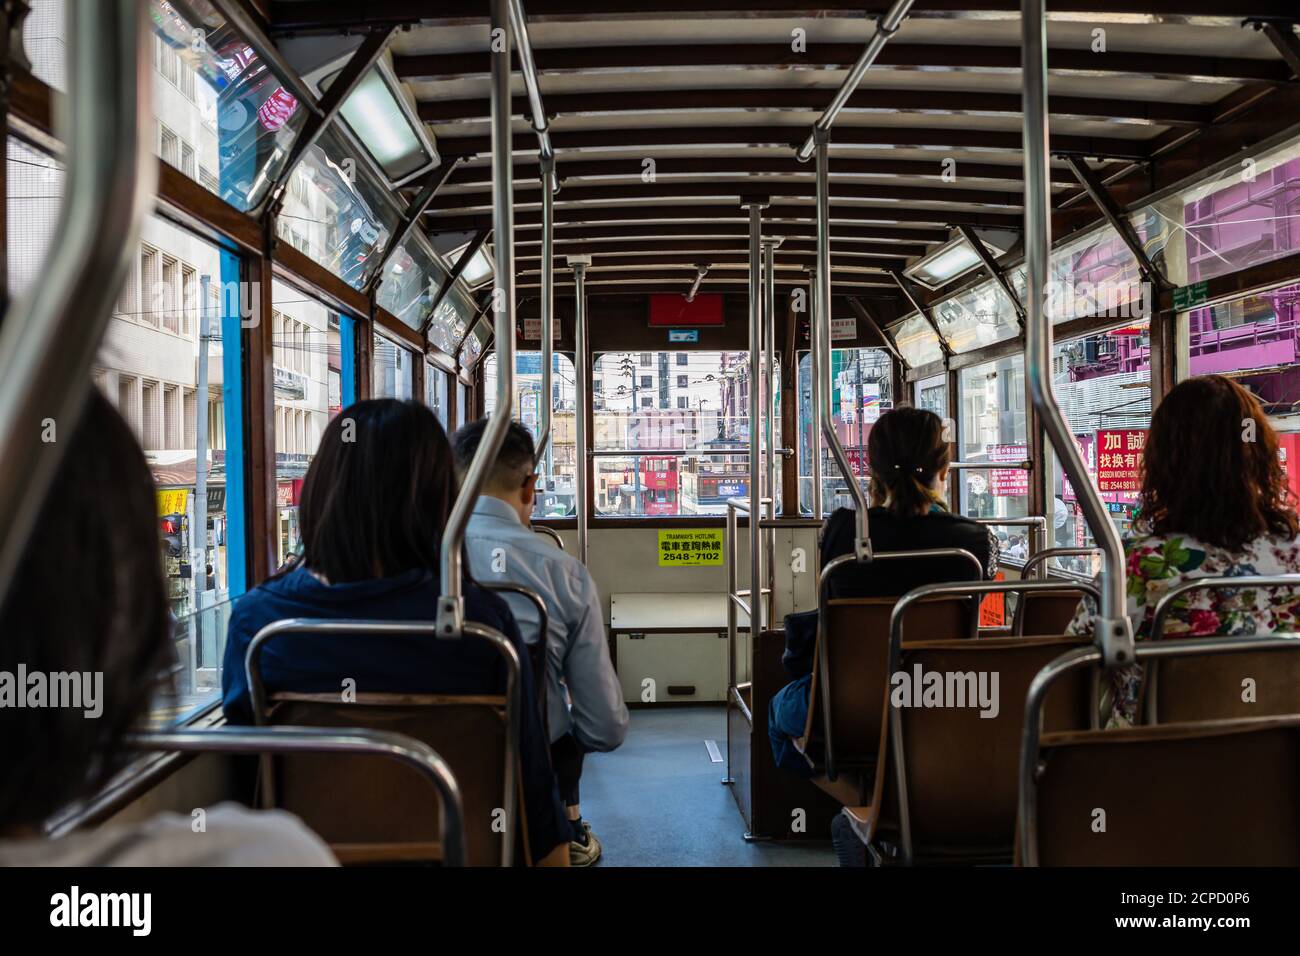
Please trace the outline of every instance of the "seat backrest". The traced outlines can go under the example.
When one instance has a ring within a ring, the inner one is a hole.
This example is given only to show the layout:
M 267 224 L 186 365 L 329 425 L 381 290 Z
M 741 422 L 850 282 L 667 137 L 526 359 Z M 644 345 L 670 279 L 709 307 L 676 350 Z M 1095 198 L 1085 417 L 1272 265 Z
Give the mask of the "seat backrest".
M 897 598 L 830 599 L 818 630 L 817 665 L 809 709 L 809 729 L 812 740 L 825 744 L 827 721 L 832 738 L 833 771 L 875 766 L 884 721 L 888 668 L 890 618 Z M 975 636 L 977 623 L 976 606 L 972 597 L 944 597 L 916 601 L 906 612 L 904 624 L 908 637 L 969 639 Z
M 1076 589 L 1064 588 L 1058 591 L 1027 591 L 1017 596 L 1017 606 L 1013 627 L 1013 634 L 1048 635 L 1064 634 L 1074 616 L 1083 593 Z
M 465 817 L 465 849 L 467 866 L 499 866 L 502 862 L 501 835 L 493 817 L 495 808 L 503 807 L 506 732 L 505 697 L 386 694 L 358 694 L 355 703 L 342 703 L 337 694 L 272 694 L 269 721 L 273 725 L 361 728 L 396 732 L 429 744 L 446 760 L 460 786 Z M 330 845 L 342 862 L 429 861 L 439 859 L 438 834 L 426 801 L 437 798 L 427 785 L 413 787 L 414 773 L 401 765 L 358 757 L 313 755 L 278 758 L 275 764 L 277 805 L 298 815 Z M 522 822 L 524 810 L 521 802 L 517 807 Z
M 1219 866 L 1300 866 L 1300 716 L 1186 723 L 1045 735 L 1040 739 L 1036 806 L 1038 860 L 1040 865 Z
M 1277 650 L 1256 650 L 1207 656 L 1175 658 L 1147 663 L 1145 693 L 1148 697 L 1149 722 L 1164 724 L 1192 721 L 1291 715 L 1300 714 L 1300 653 Z
M 895 715 L 901 722 L 905 778 L 912 843 L 918 855 L 986 854 L 1009 859 L 1014 840 L 1018 792 L 1018 775 L 1024 707 L 1029 684 L 1042 668 L 1068 650 L 1089 643 L 1085 638 L 1054 636 L 904 643 L 899 667 L 907 679 L 901 692 L 894 694 Z M 1091 681 L 1088 672 L 1080 671 L 1067 676 L 1052 686 L 1044 707 L 1045 725 L 1056 730 L 1088 728 Z M 939 692 L 929 698 L 922 696 L 927 685 Z

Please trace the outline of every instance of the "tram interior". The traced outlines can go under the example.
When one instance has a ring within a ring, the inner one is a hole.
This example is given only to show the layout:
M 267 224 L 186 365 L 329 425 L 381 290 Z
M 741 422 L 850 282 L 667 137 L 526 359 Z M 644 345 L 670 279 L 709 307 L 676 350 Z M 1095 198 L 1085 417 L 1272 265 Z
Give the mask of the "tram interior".
M 875 867 L 926 863 L 1242 865 L 1300 862 L 1300 681 L 1293 633 L 1137 642 L 1123 615 L 1126 562 L 1120 543 L 1142 520 L 1143 446 L 1161 400 L 1186 378 L 1224 375 L 1254 395 L 1275 432 L 1289 489 L 1300 486 L 1300 19 L 1290 1 L 880 0 L 815 4 L 522 0 L 445 4 L 399 0 L 31 0 L 6 7 L 6 320 L 0 327 L 0 371 L 11 371 L 6 419 L 39 407 L 24 396 L 99 389 L 133 430 L 153 475 L 175 649 L 174 692 L 155 706 L 135 757 L 109 784 L 46 821 L 48 839 L 233 801 L 265 807 L 277 798 L 251 765 L 303 772 L 303 819 L 382 818 L 362 784 L 328 798 L 328 773 L 369 781 L 386 733 L 438 723 L 427 713 L 351 725 L 332 711 L 309 733 L 228 725 L 220 704 L 226 631 L 237 602 L 302 552 L 304 481 L 330 424 L 358 401 L 391 397 L 427 405 L 448 434 L 479 418 L 518 420 L 538 443 L 533 531 L 588 570 L 630 728 L 621 748 L 585 757 L 581 809 L 602 843 L 601 866 L 835 866 L 831 827 L 840 819 Z M 867 530 L 869 436 L 880 417 L 909 406 L 942 418 L 950 465 L 937 493 L 951 511 L 987 526 L 999 554 L 995 579 L 858 601 L 828 597 L 821 547 L 825 517 L 851 508 L 850 565 L 886 567 Z M 347 862 L 484 862 L 470 828 L 481 818 L 483 758 L 436 759 L 453 733 L 437 727 L 404 756 L 417 770 L 383 785 L 418 787 L 440 822 L 391 852 L 349 828 Z M 97 346 L 22 367 L 19 347 L 61 308 L 48 282 L 96 185 L 119 196 L 98 271 L 127 277 L 106 291 L 80 270 Z M 785 684 L 786 616 L 820 614 L 805 776 L 777 767 L 769 738 L 770 702 Z M 912 669 L 1001 675 L 999 713 L 890 706 L 886 686 Z M 1162 678 L 1139 727 L 1109 730 L 1098 720 L 1100 682 L 1137 659 Z M 41 504 L 23 484 L 57 466 L 60 444 L 23 444 L 6 423 L 0 500 Z M 94 110 L 138 125 L 139 164 L 82 154 Z M 423 618 L 423 637 L 467 640 L 462 595 L 443 562 L 442 599 Z M 1245 816 L 1236 842 L 1177 839 L 1212 802 Z M 139 74 L 97 92 L 86 80 L 98 57 L 137 56 Z M 5 549 L 77 547 L 15 522 Z M 502 436 L 490 425 L 460 493 L 472 493 Z M 1092 639 L 1066 630 L 1086 595 L 1105 624 Z M 1230 699 L 1245 673 L 1269 691 L 1257 708 Z M 1111 806 L 1112 837 L 1085 838 L 1093 806 Z M 1180 789 L 1195 766 L 1215 766 L 1190 796 Z M 1281 574 L 1259 588 L 1300 587 L 1300 574 Z M 1247 798 L 1217 780 L 1258 779 Z M 49 599 L 76 601 L 78 581 Z

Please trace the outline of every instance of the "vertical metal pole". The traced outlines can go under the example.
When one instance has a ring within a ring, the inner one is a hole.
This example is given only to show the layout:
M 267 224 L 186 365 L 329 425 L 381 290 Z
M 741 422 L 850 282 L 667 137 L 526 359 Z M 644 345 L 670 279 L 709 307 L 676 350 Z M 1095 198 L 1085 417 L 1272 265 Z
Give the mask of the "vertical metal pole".
M 1027 281 L 1025 342 L 1026 350 L 1026 371 L 1033 403 L 1041 417 L 1043 428 L 1074 488 L 1090 528 L 1104 556 L 1099 581 L 1101 600 L 1095 635 L 1108 669 L 1131 662 L 1135 653 L 1132 628 L 1125 614 L 1125 566 L 1120 538 L 1083 463 L 1082 458 L 1054 396 L 1051 378 L 1052 329 L 1045 309 L 1051 240 L 1050 213 L 1045 0 L 1022 0 L 1025 234 Z
M 201 608 L 206 587 L 207 521 L 208 383 L 209 345 L 210 340 L 208 298 L 210 277 L 206 273 L 201 277 L 200 292 L 196 396 L 196 443 L 195 466 L 196 470 L 194 518 L 197 529 L 191 528 L 191 573 L 195 589 L 195 609 Z M 197 546 L 194 541 L 196 534 L 198 539 Z
M 554 155 L 541 158 L 542 202 L 542 240 L 540 324 L 541 328 L 542 395 L 538 410 L 539 421 L 537 450 L 535 464 L 545 458 L 547 465 L 544 474 L 550 475 L 550 445 L 552 424 L 551 405 L 552 401 L 553 355 L 554 254 L 553 243 L 554 220 L 552 183 L 554 168 Z
M 765 374 L 764 379 L 766 420 L 764 424 L 765 443 L 767 448 L 765 493 L 773 499 L 768 509 L 768 516 L 774 518 L 777 511 L 776 491 L 777 457 L 775 434 L 777 416 L 776 393 L 778 381 L 776 367 L 775 334 L 775 253 L 782 240 L 769 238 L 761 240 L 766 252 L 763 299 L 764 352 Z
M 491 95 L 493 232 L 496 240 L 496 273 L 492 301 L 495 312 L 494 334 L 497 357 L 497 403 L 479 446 L 467 470 L 445 530 L 441 550 L 441 593 L 437 614 L 437 633 L 440 637 L 459 638 L 464 628 L 463 553 L 464 533 L 476 499 L 497 454 L 513 416 L 515 373 L 515 283 L 510 68 L 511 58 L 507 0 L 491 0 L 491 36 L 505 38 L 500 49 L 493 47 Z
M 593 460 L 589 454 L 586 415 L 590 399 L 588 360 L 588 337 L 585 292 L 585 271 L 590 262 L 589 257 L 569 257 L 569 263 L 574 268 L 575 284 L 575 387 L 576 394 L 575 429 L 577 460 L 575 481 L 578 548 L 578 558 L 585 565 L 588 559 L 588 509 L 589 491 L 588 470 Z
M 750 635 L 752 641 L 763 627 L 763 552 L 761 538 L 761 521 L 764 512 L 762 502 L 762 431 L 761 376 L 763 308 L 762 294 L 761 233 L 762 204 L 752 203 L 747 206 L 749 213 L 749 379 L 748 412 L 749 424 L 749 497 L 750 585 Z
M 824 358 L 820 355 L 820 343 L 817 327 L 819 311 L 817 299 L 820 290 L 815 267 L 810 274 L 809 301 L 809 343 L 810 347 L 811 411 L 808 433 L 809 448 L 812 460 L 812 513 L 814 518 L 820 520 L 824 512 L 822 497 L 822 460 L 820 444 L 819 411 L 821 407 L 821 366 Z
M 818 408 L 820 425 L 828 446 L 847 485 L 855 506 L 856 529 L 855 552 L 859 560 L 869 561 L 872 556 L 868 525 L 868 502 L 833 426 L 830 403 L 831 399 L 830 375 L 832 363 L 831 338 L 831 275 L 829 241 L 830 224 L 829 195 L 829 133 L 825 130 L 815 130 L 816 150 L 816 252 L 818 297 L 814 326 L 820 338 L 825 380 L 822 387 L 822 405 Z

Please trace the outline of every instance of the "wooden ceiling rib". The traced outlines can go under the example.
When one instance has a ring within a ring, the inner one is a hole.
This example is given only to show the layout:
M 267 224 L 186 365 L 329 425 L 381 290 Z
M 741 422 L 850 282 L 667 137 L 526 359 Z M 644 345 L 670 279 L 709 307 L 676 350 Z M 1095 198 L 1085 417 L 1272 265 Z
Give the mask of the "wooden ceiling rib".
M 744 293 L 749 230 L 741 198 L 765 197 L 763 235 L 785 238 L 776 255 L 778 287 L 801 281 L 815 249 L 814 169 L 793 156 L 891 0 L 825 0 L 802 9 L 790 0 L 604 0 L 524 0 L 561 190 L 555 197 L 556 254 L 591 253 L 589 284 L 611 294 L 685 290 L 701 261 L 713 265 L 701 288 Z M 902 268 L 966 226 L 1019 232 L 1023 223 L 1019 0 L 917 0 L 910 15 L 847 102 L 830 135 L 831 238 L 835 288 L 904 301 L 885 272 Z M 1100 219 L 1062 157 L 1081 156 L 1127 205 L 1289 128 L 1300 120 L 1300 85 L 1278 39 L 1248 29 L 1249 18 L 1269 20 L 1274 33 L 1299 15 L 1295 0 L 1239 0 L 1228 13 L 1223 0 L 1047 0 L 1054 232 L 1059 237 Z M 393 66 L 445 158 L 461 159 L 418 226 L 443 243 L 492 227 L 486 0 L 439 4 L 422 0 L 268 0 L 273 35 L 331 34 L 387 23 L 411 27 L 394 42 Z M 519 286 L 528 295 L 539 281 L 542 196 L 528 101 L 516 82 L 513 184 Z M 807 23 L 806 44 L 791 44 L 791 26 Z M 1110 47 L 1096 48 L 1096 26 L 1112 34 Z

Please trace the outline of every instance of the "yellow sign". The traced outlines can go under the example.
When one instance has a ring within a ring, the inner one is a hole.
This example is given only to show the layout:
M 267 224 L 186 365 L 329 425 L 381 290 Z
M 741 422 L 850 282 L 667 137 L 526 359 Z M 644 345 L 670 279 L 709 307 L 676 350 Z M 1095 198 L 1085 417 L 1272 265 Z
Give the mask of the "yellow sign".
M 693 566 L 706 565 L 721 566 L 723 562 L 723 529 L 660 529 L 658 533 L 658 566 Z
M 158 512 L 160 516 L 171 514 L 185 514 L 189 489 L 156 490 Z

